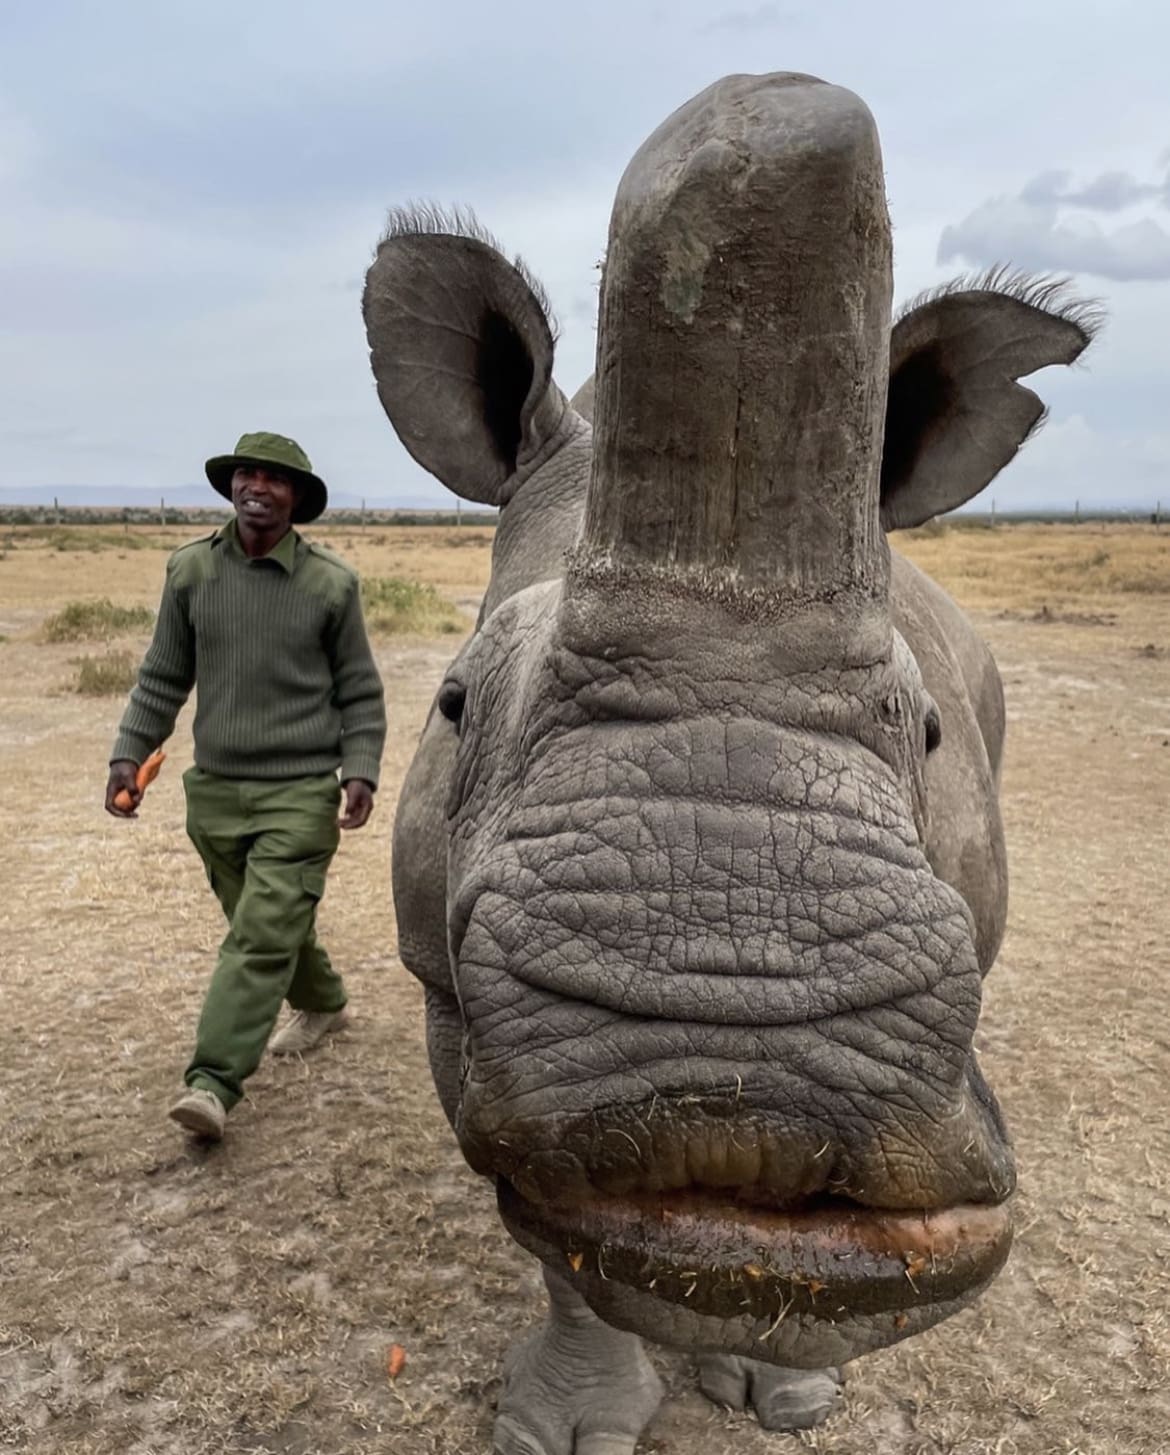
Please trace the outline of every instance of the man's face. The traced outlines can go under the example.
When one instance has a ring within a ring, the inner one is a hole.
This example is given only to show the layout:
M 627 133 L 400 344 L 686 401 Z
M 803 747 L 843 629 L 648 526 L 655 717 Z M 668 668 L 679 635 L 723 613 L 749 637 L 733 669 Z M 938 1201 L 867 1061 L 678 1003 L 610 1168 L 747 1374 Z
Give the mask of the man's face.
M 240 519 L 263 533 L 275 532 L 290 525 L 292 514 L 300 500 L 301 487 L 280 470 L 259 465 L 246 465 L 236 468 L 232 478 L 232 500 Z

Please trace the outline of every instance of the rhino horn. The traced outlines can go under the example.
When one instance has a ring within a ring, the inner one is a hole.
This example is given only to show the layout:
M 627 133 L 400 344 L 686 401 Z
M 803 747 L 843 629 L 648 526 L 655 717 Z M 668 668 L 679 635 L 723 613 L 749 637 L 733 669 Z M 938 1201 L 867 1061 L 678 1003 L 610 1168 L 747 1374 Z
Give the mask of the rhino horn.
M 890 233 L 877 131 L 867 107 L 850 92 L 799 74 L 727 77 L 675 112 L 638 150 L 621 180 L 613 209 L 602 287 L 597 355 L 593 462 L 584 531 L 573 574 L 657 574 L 673 581 L 719 577 L 734 590 L 823 600 L 847 592 L 877 597 L 885 591 L 887 564 L 880 543 L 878 500 L 892 283 Z

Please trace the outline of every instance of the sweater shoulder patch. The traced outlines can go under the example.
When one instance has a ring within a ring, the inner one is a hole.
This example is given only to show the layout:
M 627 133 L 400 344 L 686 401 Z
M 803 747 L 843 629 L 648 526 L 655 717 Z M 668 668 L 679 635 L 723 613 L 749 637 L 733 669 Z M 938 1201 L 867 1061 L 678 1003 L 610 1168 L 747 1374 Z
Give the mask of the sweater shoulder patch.
M 340 571 L 345 577 L 356 579 L 357 573 L 355 569 L 341 557 L 322 545 L 315 542 L 308 542 L 308 549 L 310 554 Z
M 168 560 L 167 575 L 176 587 L 188 587 L 196 585 L 214 576 L 216 572 L 212 546 L 218 532 L 213 532 L 210 536 L 202 537 L 178 547 Z
M 343 609 L 345 603 L 358 588 L 358 572 L 340 557 L 326 548 L 315 543 L 308 543 L 308 555 L 301 579 L 303 588 L 321 595 L 328 601 L 332 610 L 337 611 Z

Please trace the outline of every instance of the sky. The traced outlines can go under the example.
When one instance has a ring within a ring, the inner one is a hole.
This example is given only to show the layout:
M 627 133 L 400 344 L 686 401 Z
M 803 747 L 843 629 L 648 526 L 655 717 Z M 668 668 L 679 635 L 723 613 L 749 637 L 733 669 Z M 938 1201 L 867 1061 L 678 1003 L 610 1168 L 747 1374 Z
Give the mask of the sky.
M 978 8 L 919 3 L 596 0 L 589 7 L 515 3 L 224 0 L 44 0 L 0 8 L 0 502 L 41 499 L 75 486 L 99 504 L 197 486 L 207 456 L 230 451 L 241 432 L 267 428 L 298 438 L 335 493 L 377 505 L 453 503 L 401 447 L 374 393 L 360 308 L 362 282 L 389 206 L 420 200 L 465 205 L 545 283 L 560 326 L 555 377 L 569 395 L 593 370 L 598 274 L 615 187 L 632 153 L 670 111 L 730 72 L 803 71 L 855 90 L 873 111 L 882 138 L 899 298 L 995 262 L 1072 276 L 1078 293 L 1104 302 L 1109 322 L 1080 365 L 1043 371 L 1029 381 L 1051 407 L 1047 425 L 975 504 L 1011 508 L 1170 504 L 1170 12 L 1148 0 L 988 0 Z

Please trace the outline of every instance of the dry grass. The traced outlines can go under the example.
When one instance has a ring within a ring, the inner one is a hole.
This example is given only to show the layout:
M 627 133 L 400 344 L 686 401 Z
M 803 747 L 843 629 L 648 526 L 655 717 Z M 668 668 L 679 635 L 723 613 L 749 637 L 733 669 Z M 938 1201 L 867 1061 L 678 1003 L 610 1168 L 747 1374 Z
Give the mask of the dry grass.
M 1038 609 L 1047 606 L 1052 614 L 1083 608 L 1087 598 L 1106 606 L 1139 596 L 1170 594 L 1170 530 L 1126 524 L 1026 525 L 975 530 L 936 528 L 897 534 L 894 544 L 937 579 L 944 582 L 965 607 L 977 609 Z
M 71 554 L 59 551 L 46 542 L 46 527 L 16 526 L 3 528 L 0 537 L 5 549 L 0 560 L 0 613 L 31 612 L 41 619 L 47 602 L 57 605 L 68 599 L 90 599 L 109 595 L 111 572 L 117 572 L 119 601 L 128 604 L 157 605 L 166 555 L 181 544 L 211 534 L 206 526 L 129 526 L 125 532 L 92 527 L 74 528 L 88 537 L 91 531 L 104 543 L 100 549 Z M 371 526 L 365 527 L 309 527 L 304 534 L 330 548 L 355 565 L 363 576 L 388 576 L 434 587 L 463 610 L 478 603 L 489 579 L 493 529 L 483 527 L 417 526 Z M 124 559 L 126 569 L 111 565 Z
M 74 690 L 79 694 L 87 696 L 125 696 L 134 685 L 137 677 L 138 658 L 125 651 L 107 653 L 102 657 L 88 656 L 72 660 L 77 669 Z
M 19 543 L 0 568 L 0 629 L 9 634 L 0 684 L 0 818 L 5 1007 L 0 1042 L 0 1447 L 40 1455 L 466 1455 L 486 1451 L 502 1352 L 540 1313 L 534 1265 L 499 1228 L 490 1191 L 463 1166 L 428 1083 L 419 989 L 398 963 L 388 875 L 393 800 L 455 637 L 377 644 L 391 718 L 379 806 L 369 828 L 344 840 L 322 909 L 321 933 L 350 982 L 358 1019 L 331 1047 L 301 1064 L 263 1063 L 221 1149 L 196 1150 L 166 1120 L 222 928 L 196 856 L 184 839 L 180 772 L 191 754 L 187 713 L 139 821 L 119 824 L 101 812 L 107 754 L 122 703 L 46 692 L 68 666 L 68 647 L 37 644 L 41 621 L 67 599 L 107 594 L 110 567 L 85 554 L 58 572 L 51 549 Z M 1014 871 L 1010 927 L 979 1031 L 983 1062 L 1013 1128 L 1022 1173 L 1020 1235 L 1005 1274 L 977 1307 L 924 1336 L 853 1366 L 847 1408 L 825 1429 L 800 1438 L 766 1437 L 750 1420 L 712 1409 L 695 1393 L 688 1359 L 654 1351 L 672 1394 L 639 1449 L 659 1455 L 756 1455 L 809 1448 L 827 1455 L 1153 1455 L 1170 1450 L 1170 1040 L 1165 1029 L 1170 930 L 1164 884 L 1170 853 L 1170 592 L 1033 595 L 1034 549 L 1084 550 L 1080 540 L 1006 529 L 906 543 L 911 554 L 938 549 L 959 593 L 972 597 L 1004 670 L 1011 721 L 1003 795 Z M 486 579 L 488 539 L 463 547 L 369 531 L 333 543 L 370 574 L 429 579 L 471 609 Z M 118 575 L 121 600 L 154 604 L 164 554 L 143 549 Z M 51 793 L 28 811 L 28 762 L 52 751 Z M 396 1384 L 385 1379 L 385 1349 L 398 1341 L 410 1360 Z M 990 536 L 1002 581 L 980 574 Z
M 152 613 L 146 607 L 118 605 L 106 598 L 95 601 L 70 601 L 47 618 L 42 629 L 44 640 L 52 643 L 107 640 L 114 636 L 149 629 L 153 621 Z
M 146 529 L 130 524 L 98 526 L 85 524 L 42 524 L 0 525 L 0 545 L 5 550 L 30 547 L 47 549 L 60 553 L 77 553 L 98 554 L 111 551 L 132 551 L 164 548 L 171 535 L 162 527 Z
M 441 635 L 467 632 L 473 624 L 466 614 L 456 608 L 432 585 L 408 581 L 395 577 L 363 577 L 361 584 L 363 610 L 370 634 L 383 636 L 408 634 Z

